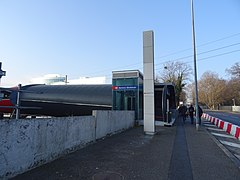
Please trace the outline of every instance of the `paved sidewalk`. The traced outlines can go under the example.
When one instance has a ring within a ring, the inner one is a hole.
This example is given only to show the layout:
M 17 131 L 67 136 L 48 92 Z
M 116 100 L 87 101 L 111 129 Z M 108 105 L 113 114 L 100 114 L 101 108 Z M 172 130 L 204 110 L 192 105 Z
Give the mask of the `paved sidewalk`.
M 186 180 L 190 179 L 199 180 L 203 179 L 208 180 L 216 179 L 221 180 L 231 180 L 240 180 L 240 170 L 215 142 L 204 127 L 200 127 L 199 131 L 196 132 L 195 125 L 191 125 L 189 120 L 184 124 L 178 120 L 173 127 L 158 127 L 156 136 L 143 135 L 143 127 L 134 128 L 122 133 L 99 141 L 87 147 L 65 156 L 50 163 L 34 169 L 12 179 L 19 179 L 23 180 L 32 179 L 37 180 L 52 179 L 50 180 L 61 179 L 104 180 L 116 180 L 120 179 L 129 180 L 135 179 L 140 180 Z

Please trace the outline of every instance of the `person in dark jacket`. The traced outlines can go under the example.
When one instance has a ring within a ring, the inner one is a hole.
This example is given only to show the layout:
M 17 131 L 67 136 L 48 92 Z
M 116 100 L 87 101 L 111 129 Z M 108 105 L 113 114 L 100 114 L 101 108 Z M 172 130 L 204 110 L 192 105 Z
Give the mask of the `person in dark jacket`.
M 189 108 L 188 109 L 189 117 L 190 115 L 191 124 L 193 124 L 194 116 L 194 108 L 192 104 L 191 104 Z
M 187 108 L 185 105 L 180 105 L 179 110 L 178 108 L 179 116 L 180 117 L 183 119 L 183 123 L 185 123 L 186 118 Z
M 199 125 L 201 125 L 201 117 L 203 113 L 203 111 L 201 107 L 199 106 L 198 106 L 199 120 Z

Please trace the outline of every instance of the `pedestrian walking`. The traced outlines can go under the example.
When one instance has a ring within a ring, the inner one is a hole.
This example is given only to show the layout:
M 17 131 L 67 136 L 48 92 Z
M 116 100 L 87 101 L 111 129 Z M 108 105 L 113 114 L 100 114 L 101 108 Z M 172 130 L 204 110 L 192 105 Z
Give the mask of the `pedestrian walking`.
M 182 106 L 181 104 L 178 110 L 179 114 L 179 117 L 181 117 L 183 121 L 184 124 L 186 119 L 187 107 L 186 106 L 182 104 Z
M 199 106 L 198 106 L 199 120 L 199 125 L 201 125 L 201 119 L 203 112 L 202 108 Z
M 192 104 L 191 104 L 189 108 L 188 109 L 189 117 L 190 115 L 191 124 L 193 124 L 194 116 L 194 108 Z

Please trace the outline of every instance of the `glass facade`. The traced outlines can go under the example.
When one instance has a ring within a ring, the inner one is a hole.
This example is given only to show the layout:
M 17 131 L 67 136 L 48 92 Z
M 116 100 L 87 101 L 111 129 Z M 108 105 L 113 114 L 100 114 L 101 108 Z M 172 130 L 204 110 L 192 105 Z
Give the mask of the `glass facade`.
M 170 83 L 155 83 L 154 87 L 155 87 L 154 93 L 155 109 L 155 120 L 159 121 L 170 122 L 172 117 L 175 117 L 176 109 L 175 92 L 174 85 Z
M 131 71 L 119 71 L 113 72 L 112 85 L 112 110 L 131 110 L 135 111 L 135 120 L 143 120 L 143 77 L 139 70 L 133 70 Z M 154 108 L 155 114 L 155 120 L 167 122 L 172 120 L 170 119 L 175 115 L 176 106 L 175 103 L 175 92 L 174 85 L 170 83 L 162 83 L 156 84 L 155 82 L 154 87 L 154 100 L 155 104 Z
M 139 71 L 134 71 L 136 72 L 135 76 L 131 76 L 133 75 L 127 71 L 122 71 L 122 72 L 113 72 L 112 88 L 113 92 L 113 107 L 112 105 L 113 110 L 134 110 L 135 112 L 135 119 L 139 120 L 143 119 L 143 81 L 142 76 Z M 115 73 L 115 74 L 118 77 L 114 77 L 114 74 Z

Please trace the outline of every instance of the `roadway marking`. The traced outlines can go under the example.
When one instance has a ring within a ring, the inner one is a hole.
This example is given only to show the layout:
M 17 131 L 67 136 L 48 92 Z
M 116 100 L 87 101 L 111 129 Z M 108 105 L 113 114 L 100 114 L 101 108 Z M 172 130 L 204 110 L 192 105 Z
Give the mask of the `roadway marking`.
M 203 124 L 213 124 L 209 121 L 204 121 Z
M 204 126 L 213 127 L 217 127 L 215 125 L 211 124 L 204 124 Z
M 240 148 L 240 144 L 230 142 L 226 141 L 224 141 L 220 140 L 221 143 L 225 145 L 232 146 L 230 147 Z
M 240 155 L 236 154 L 233 155 L 236 156 L 240 161 Z
M 207 121 L 202 122 L 205 124 L 211 124 L 211 122 Z
M 216 136 L 223 137 L 237 139 L 235 137 L 230 135 L 225 134 L 221 134 L 212 132 L 210 133 Z
M 225 132 L 224 130 L 216 128 L 212 128 L 208 127 L 207 129 L 216 131 Z

